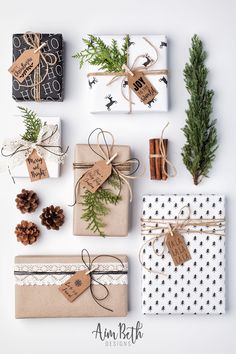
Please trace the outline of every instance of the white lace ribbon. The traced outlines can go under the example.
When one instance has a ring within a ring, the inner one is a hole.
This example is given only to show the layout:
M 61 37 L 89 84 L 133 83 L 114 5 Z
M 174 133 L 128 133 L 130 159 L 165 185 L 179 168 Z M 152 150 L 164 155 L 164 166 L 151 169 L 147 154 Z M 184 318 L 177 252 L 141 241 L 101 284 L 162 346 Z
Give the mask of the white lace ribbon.
M 15 284 L 21 286 L 25 286 L 60 285 L 67 281 L 73 274 L 75 272 L 81 271 L 87 269 L 83 263 L 37 263 L 33 263 L 27 264 L 23 263 L 15 264 L 14 270 L 15 276 Z M 98 281 L 104 285 L 128 285 L 128 263 L 123 263 L 124 267 L 119 263 L 94 263 L 93 266 L 96 267 L 96 272 L 93 271 L 93 279 Z M 103 274 L 95 274 L 98 272 L 105 273 Z M 97 284 L 94 280 L 92 283 L 95 285 Z
M 60 137 L 57 125 L 50 125 L 44 124 L 41 129 L 38 136 L 37 142 L 32 142 L 21 139 L 23 138 L 9 139 L 5 140 L 1 150 L 2 154 L 5 158 L 5 160 L 1 161 L 0 168 L 0 172 L 6 171 L 8 168 L 12 169 L 19 165 L 23 164 L 33 151 L 36 150 L 39 156 L 45 159 L 58 163 L 63 163 L 66 156 L 67 149 L 65 153 L 63 153 L 60 145 L 59 144 L 59 139 Z

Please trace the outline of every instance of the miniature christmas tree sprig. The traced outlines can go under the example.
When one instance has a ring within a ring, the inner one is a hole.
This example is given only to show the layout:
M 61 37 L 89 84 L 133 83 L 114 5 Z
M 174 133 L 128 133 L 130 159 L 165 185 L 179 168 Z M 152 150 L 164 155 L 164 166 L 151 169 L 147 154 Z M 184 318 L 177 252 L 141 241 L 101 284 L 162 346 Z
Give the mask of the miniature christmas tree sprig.
M 208 89 L 208 83 L 207 78 L 208 74 L 208 70 L 205 65 L 205 62 L 207 55 L 203 47 L 202 42 L 197 35 L 194 35 L 192 39 L 192 46 L 189 51 L 190 55 L 190 61 L 185 65 L 184 74 L 184 78 L 187 90 L 190 95 L 188 102 L 189 107 L 186 111 L 187 117 L 183 130 L 186 140 L 186 142 L 182 150 L 182 156 L 184 164 L 193 177 L 193 181 L 195 185 L 198 185 L 201 181 L 203 177 L 207 177 L 215 157 L 215 153 L 218 147 L 217 142 L 216 120 L 211 119 L 211 115 L 213 110 L 212 103 L 214 91 Z

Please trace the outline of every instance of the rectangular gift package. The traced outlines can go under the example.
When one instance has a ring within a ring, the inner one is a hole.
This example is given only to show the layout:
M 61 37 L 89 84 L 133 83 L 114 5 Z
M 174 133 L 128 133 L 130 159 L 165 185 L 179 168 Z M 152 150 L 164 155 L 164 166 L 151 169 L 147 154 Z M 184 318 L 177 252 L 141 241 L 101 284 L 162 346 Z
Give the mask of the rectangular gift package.
M 144 195 L 143 200 L 142 233 L 143 237 L 143 245 L 140 251 L 140 258 L 142 265 L 142 310 L 144 314 L 221 314 L 225 312 L 225 224 L 225 199 L 223 195 Z M 183 236 L 192 258 L 181 265 L 175 266 L 170 254 L 165 246 L 165 238 L 159 236 L 167 231 L 170 225 Z
M 122 76 L 110 83 L 115 74 L 111 75 L 102 75 L 100 70 L 95 65 L 89 66 L 88 71 L 89 75 L 88 79 L 89 91 L 89 107 L 91 113 L 96 113 L 115 112 L 119 113 L 140 112 L 164 112 L 168 111 L 168 86 L 167 39 L 165 35 L 130 35 L 128 52 L 127 65 L 130 69 L 137 67 L 144 70 L 146 69 L 154 72 L 144 76 L 146 76 L 158 93 L 154 100 L 146 104 L 142 103 L 135 93 L 129 89 L 127 78 Z M 120 48 L 124 43 L 125 35 L 98 35 L 106 44 L 110 45 L 113 39 L 117 42 Z M 134 104 L 129 104 L 129 97 Z M 95 75 L 90 75 L 92 72 Z
M 58 34 L 36 33 L 37 34 L 32 34 L 35 39 L 35 35 L 39 36 L 39 44 L 46 43 L 44 47 L 40 49 L 41 53 L 39 59 L 39 64 L 36 68 L 40 69 L 39 77 L 40 75 L 39 85 L 36 85 L 35 76 L 35 71 L 34 69 L 21 84 L 17 79 L 13 77 L 12 86 L 12 96 L 14 100 L 19 101 L 63 101 L 64 97 L 64 47 L 62 34 Z M 21 33 L 19 34 L 13 34 L 13 63 L 25 50 L 35 48 L 27 42 L 26 34 Z
M 41 120 L 43 125 L 45 124 L 50 125 L 57 125 L 58 127 L 58 140 L 54 142 L 54 144 L 60 146 L 61 144 L 61 121 L 59 117 L 40 117 Z M 50 179 L 51 178 L 58 178 L 60 175 L 60 169 L 61 165 L 54 161 L 46 160 L 46 163 Z M 11 175 L 15 178 L 29 178 L 29 174 L 26 163 L 25 163 L 18 166 L 11 170 Z M 20 132 L 22 131 L 23 125 L 22 119 L 18 119 L 21 117 L 17 117 L 15 120 L 15 131 Z
M 64 317 L 111 317 L 126 316 L 128 309 L 128 260 L 126 256 L 122 255 L 114 256 L 100 256 L 94 261 L 93 266 L 95 269 L 92 273 L 91 282 L 91 286 L 72 302 L 68 301 L 66 297 L 57 289 L 64 283 L 68 281 L 76 272 L 85 270 L 87 269 L 80 256 L 17 256 L 15 259 L 15 266 L 14 270 L 15 278 L 15 314 L 16 318 Z M 85 259 L 87 265 L 89 261 L 87 255 Z M 104 300 L 98 300 L 107 295 Z M 95 256 L 91 256 L 92 262 Z M 81 285 L 77 283 L 78 288 Z
M 102 219 L 106 225 L 105 228 L 105 236 L 127 236 L 128 232 L 129 216 L 129 191 L 126 183 L 122 183 L 120 194 L 119 193 L 120 199 L 116 204 L 109 204 L 109 213 Z M 88 224 L 81 217 L 83 213 L 83 206 L 81 203 L 81 198 L 84 192 L 79 187 L 74 191 L 78 196 L 77 201 L 74 207 L 73 226 L 73 231 L 74 235 L 85 236 L 94 236 L 98 235 L 98 232 L 94 232 L 88 229 Z M 75 158 L 74 160 L 76 164 L 82 163 L 93 164 L 97 161 L 101 160 L 101 158 L 93 152 L 88 144 L 77 144 L 75 147 Z M 112 153 L 116 153 L 119 155 L 114 159 L 114 163 L 118 161 L 127 161 L 130 157 L 130 147 L 126 145 L 114 145 L 112 149 Z M 79 169 L 74 169 L 74 190 L 78 186 L 78 182 L 81 177 L 86 171 L 86 169 L 83 168 Z M 112 189 L 111 185 L 106 182 L 102 185 L 106 188 Z M 96 144 L 92 144 L 91 146 L 95 151 L 98 149 Z M 118 193 L 117 190 L 113 193 Z M 110 145 L 108 145 L 109 149 Z

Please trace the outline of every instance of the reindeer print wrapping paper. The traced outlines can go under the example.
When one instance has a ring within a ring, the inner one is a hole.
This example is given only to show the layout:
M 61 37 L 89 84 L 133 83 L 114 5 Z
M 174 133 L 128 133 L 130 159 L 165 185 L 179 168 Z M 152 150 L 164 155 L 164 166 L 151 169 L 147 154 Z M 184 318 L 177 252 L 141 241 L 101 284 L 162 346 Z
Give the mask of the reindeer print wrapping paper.
M 122 76 L 111 84 L 107 85 L 114 76 L 95 76 L 88 76 L 89 100 L 89 108 L 91 113 L 110 113 L 115 112 L 122 113 L 126 113 L 130 112 L 130 104 L 124 97 L 129 98 L 129 93 L 128 82 Z M 134 67 L 146 68 L 157 59 L 157 61 L 154 65 L 150 66 L 150 70 L 167 70 L 167 39 L 165 35 L 147 35 L 145 36 L 156 49 L 157 53 L 151 45 L 143 39 L 144 36 L 138 35 L 130 35 L 130 44 L 128 52 L 128 60 L 127 64 L 129 68 L 132 68 L 136 58 L 141 55 L 144 55 L 138 59 Z M 133 103 L 131 109 L 132 112 L 164 112 L 168 111 L 168 74 L 163 74 L 152 75 L 146 75 L 147 78 L 158 92 L 158 93 L 154 100 L 148 104 L 142 103 L 135 93 L 130 92 L 130 98 Z M 109 44 L 113 38 L 117 41 L 118 45 L 122 46 L 125 35 L 113 35 L 99 36 L 105 43 Z M 100 71 L 94 66 L 89 66 L 88 73 Z
M 41 49 L 49 64 L 48 69 L 48 73 L 45 78 L 41 83 L 39 89 L 40 101 L 63 101 L 64 97 L 64 46 L 62 34 L 48 34 L 44 33 L 40 35 L 40 43 L 46 42 L 46 46 Z M 30 101 L 35 100 L 34 95 L 34 71 L 20 84 L 13 76 L 12 83 L 12 96 L 15 101 Z M 19 34 L 14 34 L 12 39 L 13 43 L 13 62 L 26 50 L 29 49 L 29 45 L 24 40 L 23 33 Z M 40 62 L 41 74 L 40 72 L 41 78 L 45 75 L 46 67 L 45 63 L 41 60 Z M 54 65 L 50 65 L 53 59 L 48 55 L 52 54 L 56 61 Z
M 225 198 L 221 195 L 145 195 L 143 198 L 143 220 L 147 226 L 149 220 L 152 226 L 160 219 L 166 225 L 170 219 L 175 219 L 179 218 L 180 223 L 187 219 L 189 210 L 190 210 L 190 218 L 193 222 L 199 219 L 203 221 L 208 220 L 212 221 L 217 220 L 223 225 L 219 227 L 214 226 L 202 227 L 205 232 L 206 233 L 196 233 L 201 227 L 193 227 L 186 225 L 186 228 L 192 231 L 189 233 L 182 233 L 190 253 L 192 259 L 181 265 L 175 267 L 172 259 L 166 248 L 163 252 L 164 242 L 164 237 L 159 238 L 156 242 L 152 243 L 154 234 L 159 234 L 164 230 L 150 230 L 142 231 L 143 242 L 140 254 L 140 261 L 143 262 L 142 273 L 142 312 L 145 314 L 221 314 L 225 312 L 225 238 L 224 229 L 225 207 Z M 218 233 L 223 235 L 219 237 Z M 155 252 L 162 255 L 156 255 Z

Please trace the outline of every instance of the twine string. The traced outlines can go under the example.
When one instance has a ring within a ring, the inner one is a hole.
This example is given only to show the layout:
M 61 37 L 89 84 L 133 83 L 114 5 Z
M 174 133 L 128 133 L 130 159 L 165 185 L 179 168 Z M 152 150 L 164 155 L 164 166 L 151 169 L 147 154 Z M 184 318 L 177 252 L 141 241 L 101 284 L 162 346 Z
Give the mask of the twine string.
M 177 175 L 177 171 L 175 166 L 174 165 L 167 157 L 167 151 L 164 144 L 164 140 L 163 138 L 165 129 L 168 127 L 169 123 L 169 121 L 164 128 L 163 128 L 160 139 L 160 154 L 150 154 L 149 157 L 152 158 L 160 158 L 161 160 L 162 171 L 163 171 L 167 178 L 168 177 L 174 177 Z M 170 175 L 168 172 L 166 166 L 168 165 L 171 167 L 172 171 L 172 172 Z
M 95 257 L 91 261 L 91 257 L 87 249 L 83 249 L 81 253 L 81 258 L 85 266 L 88 270 L 86 274 L 90 276 L 91 279 L 89 288 L 90 290 L 91 295 L 93 299 L 99 306 L 108 311 L 113 312 L 113 310 L 107 307 L 99 302 L 104 300 L 108 297 L 110 293 L 106 285 L 101 283 L 93 277 L 94 270 L 98 268 L 93 266 L 93 265 L 96 260 L 100 258 L 107 257 L 114 259 L 118 261 L 119 261 L 123 268 L 124 268 L 124 264 L 123 263 L 118 257 L 104 254 L 105 255 L 99 255 Z M 93 286 L 94 286 L 93 282 L 95 282 L 102 287 L 105 291 L 105 295 L 101 297 L 99 297 L 95 294 Z M 86 261 L 85 257 L 87 257 L 89 261 Z
M 41 76 L 41 67 L 40 62 L 34 70 L 34 83 L 30 85 L 26 84 L 18 84 L 22 87 L 29 88 L 33 88 L 33 96 L 35 100 L 36 101 L 40 101 L 41 97 L 41 93 L 40 84 L 45 80 L 48 75 L 49 70 L 49 66 L 53 66 L 57 62 L 57 58 L 55 54 L 51 53 L 46 53 L 42 51 L 43 47 L 47 44 L 44 42 L 40 44 L 40 34 L 32 32 L 26 32 L 23 36 L 23 38 L 25 42 L 29 47 L 30 48 L 35 49 L 34 52 L 35 53 L 39 52 L 39 60 L 41 60 L 45 65 L 45 72 L 43 76 Z
M 182 235 L 183 233 L 192 234 L 201 234 L 212 235 L 221 237 L 225 236 L 225 219 L 191 219 L 191 210 L 189 205 L 184 205 L 180 210 L 176 219 L 147 219 L 141 218 L 141 235 L 146 237 L 147 236 L 151 236 L 151 238 L 148 238 L 140 248 L 138 257 L 139 261 L 143 268 L 150 272 L 163 275 L 167 275 L 165 273 L 157 270 L 151 270 L 144 264 L 143 259 L 143 251 L 146 246 L 151 243 L 153 251 L 156 256 L 161 257 L 165 252 L 167 248 L 167 238 L 174 236 L 174 232 L 177 231 Z M 160 238 L 164 238 L 163 243 L 163 248 L 161 252 L 156 252 L 155 244 Z M 180 218 L 184 209 L 187 209 L 187 214 L 186 218 L 182 219 Z M 200 227 L 200 229 L 191 230 L 190 227 L 195 228 Z M 158 232 L 155 234 L 152 232 L 156 230 Z M 202 229 L 204 226 L 206 229 Z
M 121 93 L 123 97 L 129 104 L 129 113 L 132 113 L 132 107 L 135 103 L 132 101 L 131 96 L 131 89 L 128 84 L 128 98 L 125 94 L 124 89 L 124 82 L 129 76 L 138 72 L 141 74 L 148 75 L 166 75 L 168 74 L 168 70 L 164 69 L 156 70 L 150 70 L 150 68 L 154 65 L 155 65 L 158 60 L 158 53 L 157 48 L 153 45 L 154 44 L 150 41 L 145 37 L 142 38 L 154 49 L 156 56 L 156 58 L 151 60 L 149 64 L 144 68 L 141 66 L 134 67 L 140 58 L 146 58 L 145 54 L 141 54 L 137 56 L 134 60 L 133 64 L 129 67 L 128 64 L 129 58 L 129 54 L 127 51 L 127 62 L 123 66 L 124 71 L 116 72 L 94 72 L 88 73 L 87 77 L 94 76 L 114 76 L 108 81 L 107 86 L 108 86 L 112 84 L 118 80 L 120 78 L 122 78 L 121 83 Z
M 126 184 L 128 188 L 130 197 L 130 203 L 132 200 L 132 191 L 129 180 L 135 179 L 140 176 L 134 176 L 140 166 L 140 161 L 136 158 L 131 158 L 124 161 L 114 162 L 114 154 L 112 157 L 112 152 L 114 145 L 114 136 L 109 131 L 105 131 L 100 128 L 96 128 L 89 134 L 88 139 L 88 145 L 93 152 L 100 158 L 108 163 L 112 165 L 112 172 L 118 177 L 119 183 L 119 191 L 117 195 L 117 202 L 121 193 L 122 185 L 122 181 Z M 84 175 L 88 171 L 85 171 L 82 175 L 77 181 L 74 188 L 74 203 L 70 206 L 74 206 L 78 200 L 78 192 L 80 181 Z M 93 167 L 94 163 L 88 163 L 74 163 L 73 166 L 74 169 L 86 169 Z M 91 138 L 96 131 L 97 133 L 97 150 L 94 149 L 91 143 Z M 107 144 L 106 133 L 112 140 L 110 145 Z M 103 145 L 100 140 L 101 135 L 103 140 Z M 132 165 L 134 167 L 131 169 Z

